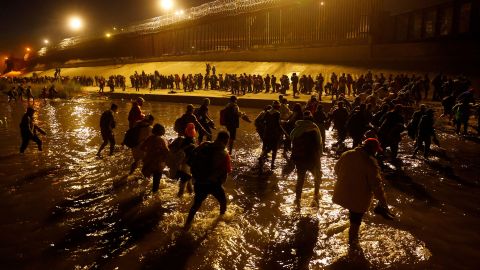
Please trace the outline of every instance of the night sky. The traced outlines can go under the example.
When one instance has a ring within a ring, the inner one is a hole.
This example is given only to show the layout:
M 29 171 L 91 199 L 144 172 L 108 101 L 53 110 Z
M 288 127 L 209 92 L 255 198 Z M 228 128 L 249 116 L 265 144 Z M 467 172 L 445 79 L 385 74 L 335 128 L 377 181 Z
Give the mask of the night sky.
M 111 30 L 114 26 L 127 25 L 131 23 L 161 15 L 162 11 L 158 6 L 158 0 L 46 0 L 0 0 L 0 54 L 4 55 L 9 54 L 21 55 L 26 47 L 31 47 L 35 50 L 41 47 L 43 38 L 48 38 L 53 44 L 62 39 L 73 35 L 66 26 L 67 18 L 71 15 L 77 14 L 85 20 L 85 29 L 83 33 L 90 31 L 101 33 Z M 385 0 L 386 9 L 396 11 L 410 7 L 419 2 L 430 3 L 440 2 L 443 0 L 401 0 Z M 174 0 L 178 9 L 196 6 L 209 1 L 205 0 Z
M 123 25 L 162 15 L 162 11 L 157 4 L 159 0 L 40 0 L 0 0 L 0 54 L 8 54 L 12 51 L 16 54 L 22 53 L 27 46 L 37 49 L 42 46 L 42 40 L 47 38 L 54 43 L 66 37 L 74 35 L 66 25 L 69 16 L 76 14 L 84 19 L 85 25 L 84 32 L 91 31 L 102 33 L 111 29 L 115 26 Z M 209 1 L 205 0 L 174 0 L 177 5 L 178 9 L 196 6 Z

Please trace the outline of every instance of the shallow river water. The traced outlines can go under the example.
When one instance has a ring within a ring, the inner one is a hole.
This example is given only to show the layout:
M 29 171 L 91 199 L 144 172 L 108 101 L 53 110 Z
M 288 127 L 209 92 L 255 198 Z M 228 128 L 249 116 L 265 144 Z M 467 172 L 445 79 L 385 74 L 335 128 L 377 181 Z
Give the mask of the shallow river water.
M 24 156 L 17 153 L 20 142 L 18 126 L 27 104 L 0 102 L 0 263 L 2 269 L 306 269 L 364 269 L 373 268 L 414 269 L 478 269 L 480 250 L 480 204 L 478 142 L 466 141 L 447 133 L 441 132 L 442 148 L 434 148 L 435 156 L 429 161 L 409 158 L 412 149 L 405 144 L 400 154 L 403 159 L 402 171 L 388 170 L 386 188 L 389 203 L 397 217 L 397 221 L 386 221 L 372 213 L 366 214 L 360 237 L 363 254 L 349 254 L 347 242 L 348 221 L 346 211 L 330 202 L 335 179 L 332 171 L 336 156 L 328 152 L 322 159 L 323 181 L 321 185 L 321 199 L 318 207 L 312 206 L 313 184 L 310 178 L 305 183 L 301 209 L 294 206 L 295 177 L 281 178 L 281 168 L 285 161 L 280 158 L 274 171 L 265 170 L 260 176 L 256 162 L 262 148 L 252 125 L 242 121 L 233 158 L 234 170 L 226 185 L 229 202 L 227 214 L 218 220 L 218 203 L 212 198 L 207 199 L 196 216 L 192 228 L 187 233 L 181 229 L 193 197 L 189 194 L 176 198 L 177 183 L 164 177 L 158 194 L 151 194 L 151 181 L 145 180 L 138 171 L 132 176 L 126 175 L 132 158 L 129 151 L 119 147 L 114 156 L 108 156 L 106 148 L 102 158 L 97 158 L 95 154 L 101 141 L 98 125 L 100 113 L 109 107 L 111 101 L 103 99 L 74 99 L 67 101 L 50 101 L 46 104 L 36 103 L 38 123 L 49 134 L 44 139 L 44 151 L 39 153 L 31 143 Z M 173 122 L 184 110 L 185 105 L 147 102 L 143 109 L 167 127 L 167 138 L 174 138 Z M 130 107 L 129 101 L 117 100 L 118 108 L 116 138 L 120 142 L 127 127 L 127 114 Z M 259 110 L 243 108 L 253 119 Z M 211 106 L 211 114 L 217 118 L 220 107 Z M 327 135 L 327 146 L 332 143 L 330 130 Z

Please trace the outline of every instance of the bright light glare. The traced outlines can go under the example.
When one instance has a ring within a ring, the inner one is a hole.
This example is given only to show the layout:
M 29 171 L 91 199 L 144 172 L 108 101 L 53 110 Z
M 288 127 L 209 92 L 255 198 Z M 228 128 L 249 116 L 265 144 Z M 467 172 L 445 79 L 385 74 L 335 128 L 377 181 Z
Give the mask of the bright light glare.
M 75 31 L 80 30 L 83 26 L 83 22 L 81 18 L 74 16 L 76 17 L 71 17 L 69 20 L 69 25 L 71 29 Z
M 106 33 L 105 35 L 108 39 L 109 37 L 110 39 L 111 35 L 110 33 Z
M 171 0 L 160 0 L 160 7 L 164 10 L 168 11 L 172 9 L 174 5 L 173 1 Z
M 44 44 L 49 44 L 49 40 L 48 39 L 44 39 L 43 43 L 44 41 Z
M 324 4 L 323 0 L 321 3 L 320 1 L 320 5 L 323 6 Z
M 184 14 L 184 10 L 177 10 L 176 12 L 175 10 L 175 15 L 180 16 Z
M 26 50 L 28 52 L 32 51 L 31 50 L 31 49 L 27 47 Z

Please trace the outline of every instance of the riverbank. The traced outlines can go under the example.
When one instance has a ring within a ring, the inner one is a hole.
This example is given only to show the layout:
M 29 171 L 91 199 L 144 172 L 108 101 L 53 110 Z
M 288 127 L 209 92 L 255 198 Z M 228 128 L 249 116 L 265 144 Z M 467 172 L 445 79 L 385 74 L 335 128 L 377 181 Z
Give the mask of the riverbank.
M 209 98 L 212 105 L 218 105 L 222 106 L 226 104 L 232 94 L 228 91 L 216 90 L 196 90 L 192 92 L 185 92 L 182 90 L 175 90 L 175 93 L 169 93 L 170 90 L 166 89 L 159 89 L 152 91 L 148 89 L 141 89 L 137 91 L 133 88 L 127 88 L 124 92 L 120 89 L 111 92 L 108 90 L 102 93 L 98 93 L 98 87 L 83 87 L 82 90 L 91 94 L 98 94 L 107 96 L 113 99 L 135 99 L 138 95 L 149 101 L 192 104 L 201 104 L 204 98 Z M 272 101 L 279 99 L 279 93 L 265 93 L 248 93 L 245 95 L 239 96 L 238 103 L 240 107 L 262 108 L 266 105 L 271 105 Z M 283 96 L 288 99 L 290 103 L 297 103 L 305 104 L 312 96 L 300 94 L 298 98 L 293 98 L 292 94 L 288 94 Z M 322 102 L 327 109 L 331 106 L 331 97 L 322 98 Z

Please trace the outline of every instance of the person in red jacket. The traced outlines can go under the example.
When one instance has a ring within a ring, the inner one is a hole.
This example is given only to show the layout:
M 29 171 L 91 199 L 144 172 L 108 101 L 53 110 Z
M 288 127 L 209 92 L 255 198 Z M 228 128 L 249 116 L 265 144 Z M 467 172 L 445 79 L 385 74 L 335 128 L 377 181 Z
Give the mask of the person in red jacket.
M 132 107 L 129 113 L 128 118 L 129 124 L 129 128 L 131 128 L 139 121 L 143 120 L 145 117 L 146 116 L 142 113 L 141 106 L 143 106 L 144 101 L 146 101 L 142 98 L 140 97 L 134 102 L 132 102 Z

